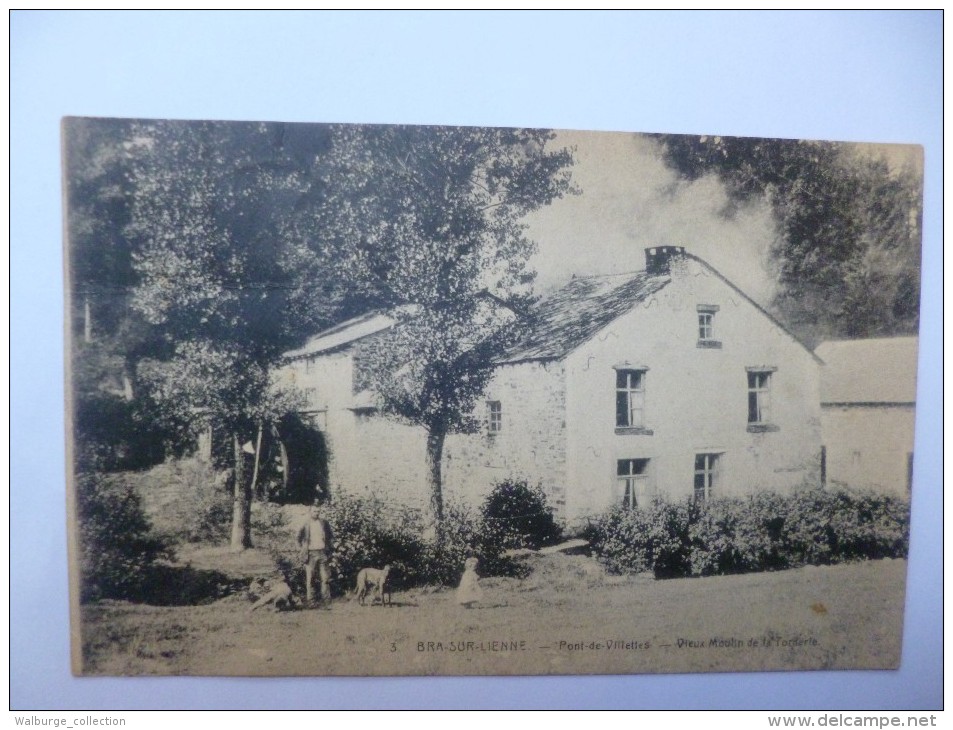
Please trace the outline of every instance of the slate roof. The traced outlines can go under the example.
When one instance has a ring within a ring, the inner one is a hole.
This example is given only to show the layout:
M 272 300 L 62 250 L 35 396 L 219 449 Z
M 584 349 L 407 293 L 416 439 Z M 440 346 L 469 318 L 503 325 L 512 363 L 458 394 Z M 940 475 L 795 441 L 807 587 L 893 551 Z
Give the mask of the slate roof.
M 285 353 L 284 358 L 290 360 L 306 357 L 339 349 L 355 341 L 390 328 L 397 320 L 389 314 L 376 311 L 372 311 L 340 323 L 333 327 L 323 331 L 308 339 L 302 347 Z
M 526 333 L 497 359 L 498 363 L 511 363 L 529 360 L 541 360 L 560 359 L 582 344 L 615 319 L 647 300 L 671 281 L 670 275 L 649 275 L 645 270 L 625 274 L 576 277 L 564 287 L 535 306 L 529 314 L 529 327 Z
M 918 337 L 894 337 L 890 338 L 826 341 L 818 346 L 814 352 L 826 363 L 821 369 L 821 402 L 829 404 L 913 404 L 916 398 L 916 384 Z

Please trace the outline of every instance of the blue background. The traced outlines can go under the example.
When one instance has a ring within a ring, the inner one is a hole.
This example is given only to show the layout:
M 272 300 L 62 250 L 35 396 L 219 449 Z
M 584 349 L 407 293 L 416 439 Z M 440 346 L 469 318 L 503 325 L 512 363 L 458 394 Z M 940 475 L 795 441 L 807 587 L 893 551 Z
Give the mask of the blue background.
M 405 13 L 13 12 L 11 17 L 11 706 L 15 709 L 458 707 L 832 709 L 929 709 L 942 704 L 941 277 L 942 13 L 831 12 Z M 468 124 L 792 137 L 923 144 L 926 155 L 923 295 L 913 519 L 902 668 L 897 671 L 599 677 L 340 679 L 74 678 L 70 675 L 63 450 L 62 228 L 59 123 L 63 115 L 309 121 Z

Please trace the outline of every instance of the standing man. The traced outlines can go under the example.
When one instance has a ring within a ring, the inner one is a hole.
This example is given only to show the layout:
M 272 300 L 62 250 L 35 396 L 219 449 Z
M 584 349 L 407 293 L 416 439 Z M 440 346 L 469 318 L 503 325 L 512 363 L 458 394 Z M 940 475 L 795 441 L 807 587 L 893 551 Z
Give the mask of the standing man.
M 314 605 L 313 585 L 316 568 L 320 579 L 320 598 L 326 603 L 330 601 L 329 581 L 330 577 L 329 563 L 332 549 L 332 536 L 330 528 L 323 516 L 323 509 L 317 500 L 310 509 L 308 517 L 298 531 L 297 540 L 301 558 L 305 568 L 306 590 L 306 600 L 309 607 Z

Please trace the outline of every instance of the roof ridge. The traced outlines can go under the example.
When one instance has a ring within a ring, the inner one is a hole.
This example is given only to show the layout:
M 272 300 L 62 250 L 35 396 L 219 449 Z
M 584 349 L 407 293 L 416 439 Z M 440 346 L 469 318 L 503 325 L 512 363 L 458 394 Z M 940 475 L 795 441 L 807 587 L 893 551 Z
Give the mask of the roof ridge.
M 819 348 L 822 344 L 832 343 L 858 343 L 869 342 L 879 340 L 893 340 L 893 341 L 905 339 L 918 339 L 918 334 L 909 334 L 907 335 L 885 335 L 873 337 L 839 338 L 822 340 L 818 345 Z
M 578 279 L 607 278 L 618 276 L 628 276 L 636 274 L 647 273 L 647 270 L 643 268 L 635 270 L 623 272 L 616 272 L 605 274 L 573 274 L 570 281 Z

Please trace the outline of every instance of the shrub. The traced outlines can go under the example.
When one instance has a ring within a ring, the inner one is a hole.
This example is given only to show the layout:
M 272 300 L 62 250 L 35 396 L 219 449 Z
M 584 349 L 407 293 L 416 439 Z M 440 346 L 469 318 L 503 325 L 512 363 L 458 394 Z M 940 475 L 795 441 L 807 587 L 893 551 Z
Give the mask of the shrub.
M 791 561 L 790 551 L 786 550 L 783 542 L 786 514 L 790 501 L 773 493 L 763 493 L 745 498 L 729 498 L 712 501 L 697 510 L 697 516 L 691 523 L 689 529 L 691 548 L 691 575 L 721 575 L 787 567 Z
M 189 497 L 193 502 L 193 506 L 188 517 L 183 521 L 182 528 L 183 537 L 190 542 L 219 543 L 229 540 L 232 515 L 232 497 L 223 485 L 205 484 L 195 484 L 195 493 Z
M 190 442 L 180 431 L 162 424 L 149 409 L 147 398 L 128 401 L 123 397 L 108 393 L 77 393 L 73 403 L 73 421 L 76 465 L 83 471 L 113 472 L 125 470 L 142 470 L 160 463 L 169 455 L 180 455 Z
M 698 509 L 694 502 L 669 503 L 661 500 L 656 500 L 649 511 L 650 521 L 649 544 L 651 550 L 652 569 L 656 578 L 671 578 L 689 575 L 691 571 L 690 525 L 697 519 Z
M 392 585 L 397 589 L 423 585 L 455 586 L 459 581 L 465 560 L 472 555 L 479 559 L 481 575 L 519 575 L 524 569 L 514 561 L 502 555 L 502 549 L 493 536 L 484 529 L 484 523 L 465 509 L 454 505 L 447 505 L 443 522 L 435 540 L 425 539 L 423 519 L 418 511 L 401 508 L 377 500 L 341 495 L 328 504 L 326 515 L 333 533 L 332 574 L 332 591 L 340 595 L 351 589 L 356 575 L 361 568 L 392 566 Z
M 465 560 L 472 555 L 480 561 L 478 571 L 481 576 L 500 576 L 523 577 L 528 574 L 529 568 L 503 553 L 507 550 L 505 539 L 500 539 L 499 526 L 483 518 L 476 518 L 465 508 L 452 505 L 446 510 L 439 541 L 429 546 L 432 558 L 427 569 L 427 580 L 445 585 L 456 585 L 461 577 Z
M 176 541 L 219 543 L 228 541 L 232 512 L 232 500 L 231 479 L 226 471 L 217 471 L 209 464 L 196 457 L 168 461 L 144 472 L 124 473 L 120 478 L 133 487 L 142 500 L 142 505 L 156 531 Z
M 615 507 L 592 523 L 586 533 L 595 554 L 611 573 L 633 573 L 651 569 L 657 578 L 697 575 L 718 575 L 888 557 L 906 557 L 909 533 L 909 505 L 905 500 L 883 495 L 814 489 L 783 497 L 773 493 L 762 493 L 745 498 L 721 499 L 698 505 L 690 501 L 675 503 L 657 501 L 649 507 L 630 511 Z
M 908 553 L 909 539 L 910 505 L 907 500 L 889 496 L 865 494 L 858 499 L 856 506 L 857 514 L 857 522 L 852 530 L 846 530 L 840 541 L 840 553 L 846 558 L 861 556 L 869 558 L 906 558 Z
M 480 524 L 466 508 L 448 504 L 436 540 L 423 543 L 417 577 L 420 584 L 428 584 L 452 586 L 458 583 L 463 570 L 465 560 L 471 556 L 477 557 L 480 562 L 480 573 L 486 575 L 493 558 L 498 557 L 499 551 L 485 551 L 480 529 Z
M 419 579 L 417 567 L 422 550 L 422 541 L 413 516 L 406 510 L 400 509 L 376 500 L 339 495 L 328 505 L 326 515 L 333 534 L 333 551 L 331 565 L 333 577 L 332 590 L 340 594 L 346 593 L 350 588 L 359 570 L 365 567 L 382 567 L 389 563 L 393 569 L 393 586 L 400 587 L 415 584 Z
M 658 579 L 691 574 L 691 561 L 689 528 L 696 510 L 690 503 L 675 504 L 656 499 L 649 507 L 630 510 L 615 506 L 586 530 L 585 535 L 594 552 L 611 573 L 636 573 L 652 570 Z
M 554 516 L 553 509 L 548 505 L 544 492 L 538 487 L 531 487 L 524 481 L 507 480 L 497 484 L 487 497 L 481 509 L 483 525 L 483 536 L 486 541 L 493 542 L 502 550 L 516 548 L 528 548 L 535 549 L 556 543 L 562 538 L 562 531 Z
M 583 538 L 589 542 L 591 548 L 605 566 L 608 572 L 616 574 L 637 573 L 651 570 L 654 562 L 650 535 L 651 531 L 648 511 L 643 509 L 628 510 L 621 507 L 614 507 L 587 526 L 583 533 Z
M 163 540 L 155 536 L 143 512 L 139 497 L 129 486 L 119 487 L 108 483 L 100 475 L 83 475 L 77 478 L 76 490 L 79 524 L 81 587 L 81 601 L 94 601 L 104 598 L 139 598 L 150 581 L 150 571 L 158 560 L 172 557 L 171 549 Z

